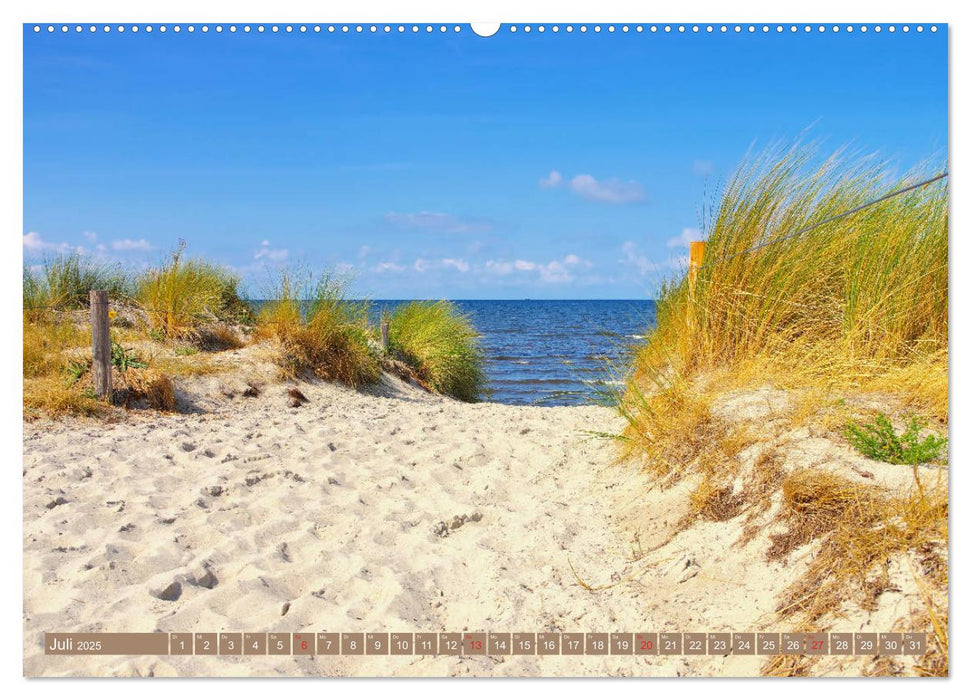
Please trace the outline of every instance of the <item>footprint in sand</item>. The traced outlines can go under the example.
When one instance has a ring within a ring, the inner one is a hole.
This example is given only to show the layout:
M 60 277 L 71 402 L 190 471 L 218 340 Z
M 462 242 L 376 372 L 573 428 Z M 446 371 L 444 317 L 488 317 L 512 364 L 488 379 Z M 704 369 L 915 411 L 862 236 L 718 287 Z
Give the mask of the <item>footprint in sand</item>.
M 475 511 L 467 515 L 454 515 L 450 522 L 440 521 L 434 526 L 433 531 L 436 536 L 444 538 L 460 528 L 465 524 L 469 522 L 478 522 L 482 520 L 482 515 L 479 511 Z
M 176 580 L 160 590 L 157 589 L 150 592 L 152 596 L 161 600 L 169 602 L 175 602 L 182 596 L 182 584 Z

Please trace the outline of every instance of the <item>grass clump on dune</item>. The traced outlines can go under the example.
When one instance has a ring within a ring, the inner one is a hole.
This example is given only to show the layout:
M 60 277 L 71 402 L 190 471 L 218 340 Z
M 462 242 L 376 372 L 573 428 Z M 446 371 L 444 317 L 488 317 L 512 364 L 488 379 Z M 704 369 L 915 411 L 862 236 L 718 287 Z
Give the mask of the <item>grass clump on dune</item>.
M 86 308 L 89 304 L 89 291 L 96 289 L 106 289 L 112 299 L 129 299 L 132 292 L 132 281 L 119 264 L 100 263 L 76 252 L 47 258 L 40 265 L 33 267 L 24 266 L 23 285 L 23 302 L 25 311 L 35 311 L 54 309 L 75 309 Z
M 464 314 L 452 303 L 445 301 L 432 302 L 416 301 L 398 307 L 391 315 L 389 321 L 389 352 L 413 368 L 421 380 L 436 391 L 464 401 L 474 401 L 479 398 L 484 380 L 483 357 L 476 332 L 468 316 Z
M 771 150 L 741 168 L 728 185 L 717 206 L 708 233 L 706 250 L 693 297 L 685 278 L 664 285 L 657 301 L 657 325 L 636 357 L 633 383 L 643 388 L 665 383 L 672 376 L 689 376 L 726 367 L 739 374 L 758 374 L 790 385 L 865 388 L 871 385 L 897 391 L 901 398 L 945 421 L 947 416 L 948 243 L 948 191 L 942 181 L 905 193 L 824 225 L 806 234 L 786 239 L 791 234 L 892 191 L 925 179 L 927 171 L 892 179 L 885 167 L 865 159 L 853 160 L 838 154 L 817 165 L 813 149 L 797 148 L 790 151 Z M 920 382 L 907 370 L 920 366 Z
M 79 327 L 69 320 L 59 319 L 49 316 L 38 317 L 25 310 L 23 323 L 23 405 L 25 417 L 34 417 L 41 414 L 56 416 L 68 414 L 89 415 L 96 413 L 105 406 L 78 380 L 90 363 L 90 331 Z
M 136 300 L 147 314 L 152 332 L 162 338 L 195 340 L 201 337 L 204 326 L 220 320 L 231 319 L 244 310 L 246 305 L 239 296 L 239 279 L 229 271 L 201 259 L 185 259 L 183 255 L 185 245 L 183 241 L 168 261 L 144 273 L 136 282 Z
M 320 379 L 339 382 L 352 387 L 375 383 L 380 375 L 380 364 L 372 345 L 368 328 L 368 303 L 347 299 L 347 280 L 325 274 L 316 279 L 309 273 L 281 271 L 266 292 L 271 301 L 257 315 L 260 336 L 276 338 L 282 346 L 280 362 L 288 376 L 295 377 L 307 371 Z
M 693 291 L 687 277 L 664 284 L 656 301 L 656 325 L 639 348 L 617 405 L 627 424 L 621 437 L 626 457 L 637 457 L 662 484 L 690 476 L 697 485 L 691 495 L 694 512 L 712 521 L 748 513 L 744 543 L 750 542 L 753 528 L 775 527 L 765 554 L 771 560 L 786 561 L 794 550 L 811 545 L 815 548 L 805 572 L 782 594 L 777 614 L 813 626 L 851 605 L 873 610 L 881 593 L 892 586 L 890 564 L 918 562 L 921 569 L 913 578 L 944 603 L 926 603 L 932 619 L 946 618 L 948 510 L 946 474 L 929 487 L 914 462 L 934 461 L 945 446 L 944 438 L 924 436 L 921 414 L 934 418 L 946 430 L 948 410 L 948 191 L 942 179 L 843 216 L 838 215 L 937 174 L 937 168 L 892 178 L 885 165 L 839 153 L 821 163 L 811 147 L 767 151 L 742 167 L 728 183 L 707 224 L 707 244 Z M 768 387 L 798 401 L 806 395 L 807 409 L 769 408 L 765 440 L 795 426 L 797 415 L 816 416 L 832 396 L 871 395 L 898 414 L 905 407 L 913 418 L 899 435 L 887 417 L 867 426 L 843 421 L 841 429 L 818 425 L 833 441 L 853 445 L 872 458 L 912 465 L 914 477 L 910 490 L 864 485 L 821 467 L 792 469 L 783 455 L 765 468 L 758 464 L 742 474 L 748 483 L 734 484 L 738 465 L 722 446 L 727 428 L 709 409 L 725 392 L 741 389 L 750 392 Z M 946 649 L 946 636 L 937 635 L 937 646 Z

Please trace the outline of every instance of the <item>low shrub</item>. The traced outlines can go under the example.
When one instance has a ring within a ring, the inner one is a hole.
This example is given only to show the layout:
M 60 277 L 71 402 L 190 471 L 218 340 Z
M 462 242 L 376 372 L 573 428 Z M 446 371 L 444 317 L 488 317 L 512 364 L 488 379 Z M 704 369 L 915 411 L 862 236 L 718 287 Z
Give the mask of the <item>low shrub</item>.
M 922 431 L 927 427 L 927 421 L 914 416 L 910 416 L 902 433 L 898 434 L 888 416 L 880 412 L 871 422 L 860 424 L 853 422 L 848 423 L 845 428 L 845 436 L 853 446 L 863 455 L 872 459 L 889 463 L 912 465 L 938 461 L 947 443 L 946 438 L 931 434 L 922 437 Z

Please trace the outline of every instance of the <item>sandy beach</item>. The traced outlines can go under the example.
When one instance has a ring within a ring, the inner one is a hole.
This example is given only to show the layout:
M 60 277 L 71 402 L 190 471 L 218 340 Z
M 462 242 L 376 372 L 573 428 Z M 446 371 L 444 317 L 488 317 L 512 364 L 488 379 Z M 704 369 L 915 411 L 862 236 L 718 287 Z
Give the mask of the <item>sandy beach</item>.
M 211 376 L 194 402 L 197 413 L 128 412 L 120 423 L 79 419 L 24 424 L 24 671 L 26 675 L 330 675 L 334 676 L 581 675 L 756 675 L 767 657 L 445 657 L 44 657 L 42 641 L 44 631 L 213 632 L 272 631 L 408 632 L 469 631 L 782 631 L 773 616 L 777 597 L 813 553 L 807 546 L 786 566 L 765 560 L 765 533 L 738 547 L 744 518 L 675 530 L 685 507 L 688 481 L 662 490 L 632 465 L 615 464 L 615 450 L 588 432 L 619 430 L 617 414 L 603 407 L 533 407 L 464 403 L 432 395 L 386 375 L 379 389 L 367 394 L 320 382 L 299 385 L 308 402 L 291 408 L 286 384 L 262 383 L 257 397 L 243 395 L 248 383 Z M 852 614 L 834 630 L 888 630 L 922 605 L 913 584 L 884 594 L 876 611 Z M 868 464 L 869 478 L 884 478 L 893 471 L 810 435 L 787 435 L 792 463 Z M 736 420 L 764 423 L 770 412 L 784 410 L 784 395 L 768 392 L 736 396 L 721 409 Z M 859 673 L 861 658 L 826 657 L 815 672 Z

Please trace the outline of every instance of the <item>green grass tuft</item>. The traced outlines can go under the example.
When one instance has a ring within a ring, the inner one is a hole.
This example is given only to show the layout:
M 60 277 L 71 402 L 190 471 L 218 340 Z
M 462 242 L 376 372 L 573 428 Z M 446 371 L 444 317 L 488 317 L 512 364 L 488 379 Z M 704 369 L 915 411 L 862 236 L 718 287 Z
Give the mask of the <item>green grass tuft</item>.
M 639 424 L 653 422 L 641 399 L 676 383 L 719 371 L 745 382 L 773 382 L 785 387 L 890 389 L 905 403 L 947 420 L 948 283 L 948 191 L 944 181 L 904 193 L 795 237 L 786 236 L 927 177 L 930 169 L 899 177 L 892 176 L 888 166 L 867 158 L 854 159 L 840 152 L 821 162 L 813 148 L 797 147 L 789 150 L 772 149 L 743 165 L 729 182 L 706 225 L 707 245 L 693 295 L 686 277 L 665 283 L 656 302 L 656 325 L 637 352 L 627 390 L 620 403 L 632 425 L 628 437 L 651 433 Z
M 893 464 L 914 465 L 938 461 L 946 445 L 947 439 L 933 434 L 920 436 L 928 422 L 915 416 L 910 416 L 902 433 L 898 434 L 889 418 L 884 413 L 879 413 L 872 422 L 860 424 L 853 422 L 848 423 L 845 428 L 845 436 L 860 453 L 869 458 Z
M 478 341 L 478 336 L 468 316 L 464 314 L 453 304 L 447 301 L 429 302 L 416 301 L 397 307 L 389 319 L 389 351 L 414 369 L 422 380 L 426 382 L 436 391 L 464 401 L 475 401 L 479 398 L 484 381 L 483 354 Z
M 261 336 L 277 338 L 283 349 L 280 361 L 286 374 L 293 377 L 307 371 L 326 381 L 335 381 L 354 387 L 372 384 L 380 378 L 380 365 L 368 332 L 368 302 L 348 300 L 347 295 L 348 281 L 338 276 L 325 274 L 315 279 L 312 274 L 298 270 L 283 270 L 278 272 L 265 293 L 272 301 L 261 310 L 257 319 Z
M 244 311 L 246 305 L 239 295 L 239 278 L 228 270 L 200 259 L 185 259 L 183 255 L 185 243 L 181 243 L 168 261 L 148 271 L 137 280 L 137 300 L 148 316 L 153 337 L 196 340 L 203 326 L 219 320 L 231 320 Z
M 24 267 L 23 282 L 23 301 L 25 310 L 38 309 L 42 307 L 50 307 L 58 309 L 71 309 L 86 308 L 89 304 L 89 291 L 96 289 L 108 290 L 110 298 L 118 300 L 130 298 L 132 293 L 132 280 L 119 264 L 100 263 L 76 253 L 49 257 L 38 267 Z

